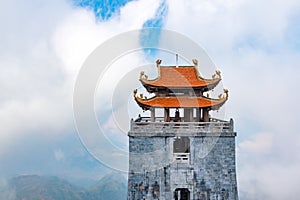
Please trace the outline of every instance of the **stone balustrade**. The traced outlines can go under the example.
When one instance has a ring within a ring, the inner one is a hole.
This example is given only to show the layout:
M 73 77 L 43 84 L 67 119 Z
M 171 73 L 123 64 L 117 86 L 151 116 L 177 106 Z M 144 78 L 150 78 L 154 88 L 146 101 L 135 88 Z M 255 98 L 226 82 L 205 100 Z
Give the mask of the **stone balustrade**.
M 150 118 L 140 118 L 136 120 L 131 120 L 131 125 L 129 135 L 136 136 L 140 135 L 151 136 L 164 136 L 162 135 L 168 136 L 184 134 L 189 133 L 189 135 L 202 136 L 200 135 L 207 136 L 214 136 L 219 133 L 224 135 L 233 136 L 235 135 L 234 130 L 233 124 L 233 120 L 227 121 L 212 119 L 208 122 L 166 122 L 158 120 L 154 122 L 150 121 Z

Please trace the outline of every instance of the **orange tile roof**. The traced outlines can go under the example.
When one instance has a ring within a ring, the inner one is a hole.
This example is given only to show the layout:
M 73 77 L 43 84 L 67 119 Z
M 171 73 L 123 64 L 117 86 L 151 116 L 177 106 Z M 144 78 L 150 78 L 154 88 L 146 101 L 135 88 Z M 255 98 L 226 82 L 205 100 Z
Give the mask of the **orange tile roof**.
M 219 99 L 212 99 L 204 97 L 169 97 L 171 96 L 163 97 L 154 97 L 150 99 L 142 99 L 136 96 L 135 97 L 136 102 L 144 109 L 149 109 L 150 107 L 159 108 L 209 108 L 213 110 L 219 109 L 226 101 L 228 97 L 226 97 Z
M 186 88 L 190 87 L 197 88 L 212 86 L 213 87 L 217 85 L 220 82 L 221 78 L 219 77 L 212 79 L 205 79 L 199 76 L 197 69 L 193 66 L 181 66 L 177 67 L 173 66 L 160 66 L 159 69 L 159 74 L 157 78 L 153 80 L 147 80 L 147 78 L 143 77 L 141 77 L 140 81 L 146 86 L 148 85 L 156 87 L 182 88 Z

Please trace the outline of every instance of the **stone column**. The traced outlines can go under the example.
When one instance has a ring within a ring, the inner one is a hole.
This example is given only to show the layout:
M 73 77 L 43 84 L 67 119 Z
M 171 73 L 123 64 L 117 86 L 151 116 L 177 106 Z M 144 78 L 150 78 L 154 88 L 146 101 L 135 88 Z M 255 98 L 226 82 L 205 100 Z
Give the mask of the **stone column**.
M 151 116 L 151 122 L 155 122 L 155 108 L 150 108 Z
M 170 120 L 170 113 L 169 108 L 164 108 L 164 120 L 165 122 L 169 122 Z
M 193 121 L 193 109 L 191 108 L 185 108 L 184 111 L 184 120 L 185 122 L 189 122 Z
M 203 121 L 205 122 L 209 122 L 209 114 L 208 109 L 203 109 Z
M 188 109 L 190 110 L 189 113 L 190 111 L 190 116 L 189 119 L 190 117 L 189 121 L 192 122 L 193 122 L 194 118 L 193 120 L 193 108 Z
M 188 122 L 190 118 L 189 109 L 190 108 L 184 108 L 184 122 Z
M 200 108 L 196 108 L 196 122 L 200 122 L 201 120 L 201 116 L 200 115 L 201 113 Z

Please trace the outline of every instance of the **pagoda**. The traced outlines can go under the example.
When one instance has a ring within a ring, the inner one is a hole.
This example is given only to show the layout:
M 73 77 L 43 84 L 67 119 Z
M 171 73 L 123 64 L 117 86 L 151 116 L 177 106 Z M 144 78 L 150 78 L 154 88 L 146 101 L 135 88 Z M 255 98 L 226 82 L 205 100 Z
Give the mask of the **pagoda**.
M 221 73 L 218 69 L 209 80 L 203 77 L 198 71 L 198 62 L 195 58 L 192 66 L 161 66 L 161 60 L 157 60 L 158 77 L 150 81 L 144 71 L 140 73 L 140 82 L 148 92 L 153 96 L 149 98 L 134 89 L 134 99 L 143 111 L 150 111 L 150 117 L 144 117 L 140 116 L 136 119 L 131 121 L 131 127 L 129 133 L 129 163 L 128 186 L 128 200 L 146 199 L 151 200 L 158 199 L 173 200 L 214 200 L 224 199 L 238 200 L 235 160 L 235 140 L 236 134 L 233 129 L 233 120 L 227 121 L 211 117 L 210 111 L 220 109 L 228 99 L 228 90 L 224 88 L 224 93 L 215 98 L 211 98 L 209 94 L 221 81 Z M 158 116 L 160 110 L 164 116 Z

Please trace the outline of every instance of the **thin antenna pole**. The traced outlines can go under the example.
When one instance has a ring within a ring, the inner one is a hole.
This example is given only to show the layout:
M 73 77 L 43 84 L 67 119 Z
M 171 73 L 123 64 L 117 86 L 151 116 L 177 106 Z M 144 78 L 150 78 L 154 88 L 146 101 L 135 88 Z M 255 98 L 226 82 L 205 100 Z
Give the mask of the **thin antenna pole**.
M 176 68 L 178 68 L 178 54 L 176 52 Z

